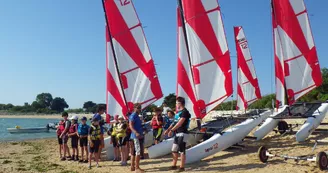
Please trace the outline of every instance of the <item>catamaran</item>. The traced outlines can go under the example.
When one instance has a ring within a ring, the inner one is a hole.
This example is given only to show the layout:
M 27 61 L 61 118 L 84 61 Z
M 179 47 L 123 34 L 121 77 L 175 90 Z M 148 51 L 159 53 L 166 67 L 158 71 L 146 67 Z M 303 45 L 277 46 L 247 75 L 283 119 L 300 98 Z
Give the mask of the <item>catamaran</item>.
M 144 34 L 143 29 L 134 7 L 132 1 L 128 0 L 121 1 L 113 0 L 102 0 L 106 23 L 106 60 L 107 68 L 106 72 L 107 90 L 106 94 L 107 110 L 107 115 L 106 119 L 109 120 L 110 116 L 121 115 L 126 117 L 128 112 L 132 112 L 134 103 L 140 103 L 143 109 L 144 108 L 161 98 L 163 95 L 155 68 L 154 62 L 151 56 L 147 42 Z M 110 138 L 105 138 L 105 149 L 109 158 L 113 158 L 113 149 L 110 143 Z M 146 146 L 153 145 L 153 138 L 151 133 L 147 133 L 145 137 Z
M 186 0 L 178 1 L 179 6 L 177 11 L 178 17 L 178 60 L 177 64 L 178 68 L 177 91 L 177 96 L 183 96 L 186 100 L 186 107 L 190 112 L 193 118 L 200 120 L 211 111 L 231 95 L 233 91 L 232 86 L 232 77 L 231 72 L 230 57 L 223 26 L 219 4 L 216 0 L 203 1 L 199 0 L 190 1 Z M 207 140 L 188 150 L 187 163 L 202 159 L 205 151 L 207 155 L 210 150 L 216 151 L 217 143 L 212 144 L 217 138 L 216 134 L 220 133 L 229 126 L 241 123 L 234 118 L 219 118 L 216 120 L 208 122 L 201 125 L 201 129 L 206 130 L 205 134 L 197 129 L 191 129 L 187 145 L 195 145 L 201 140 L 206 138 Z M 246 106 L 256 100 L 259 94 L 258 84 L 253 67 L 241 74 L 242 89 L 249 92 L 249 89 L 254 90 L 253 94 L 246 95 L 243 100 Z M 232 143 L 229 141 L 222 140 L 223 144 L 229 146 L 233 145 L 242 140 L 249 132 L 244 135 L 249 128 L 251 130 L 256 127 L 269 112 L 267 112 L 262 116 L 247 120 L 235 128 L 242 128 L 236 133 L 225 133 L 224 138 L 227 136 L 237 142 Z M 159 144 L 153 146 L 148 149 L 149 157 L 152 158 L 159 157 L 170 153 L 173 142 L 173 139 L 168 139 Z M 246 65 L 241 63 L 241 69 L 249 68 L 250 58 L 249 53 L 242 56 L 246 58 L 243 62 L 247 61 Z M 209 134 L 215 135 L 209 139 Z M 238 134 L 243 134 L 239 138 Z M 237 36 L 242 36 L 243 33 Z
M 259 140 L 265 136 L 277 126 L 280 132 L 284 133 L 288 130 L 291 131 L 294 127 L 289 128 L 288 124 L 281 119 L 300 118 L 306 118 L 307 120 L 296 134 L 296 140 L 300 142 L 305 140 L 320 124 L 326 115 L 328 110 L 328 103 L 294 103 L 304 95 L 322 84 L 322 78 L 317 53 L 312 34 L 307 10 L 303 0 L 271 0 L 272 10 L 272 20 L 274 43 L 274 55 L 276 83 L 276 103 L 277 111 L 269 117 L 253 135 Z

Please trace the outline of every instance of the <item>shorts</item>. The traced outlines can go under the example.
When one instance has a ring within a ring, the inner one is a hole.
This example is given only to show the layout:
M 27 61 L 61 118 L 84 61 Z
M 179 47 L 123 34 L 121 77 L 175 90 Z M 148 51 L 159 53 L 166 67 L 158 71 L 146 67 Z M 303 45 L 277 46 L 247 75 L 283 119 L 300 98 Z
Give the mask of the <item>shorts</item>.
M 89 146 L 89 152 L 92 153 L 98 153 L 100 144 L 101 141 L 99 140 L 92 140 L 93 144 L 94 144 L 93 147 Z
M 81 138 L 80 139 L 80 147 L 83 147 L 88 146 L 88 138 L 87 137 L 83 137 Z
M 68 140 L 68 135 L 66 134 L 62 136 L 62 144 L 67 144 Z
M 71 147 L 74 148 L 78 148 L 78 136 L 74 135 L 76 136 L 71 136 Z
M 172 152 L 175 153 L 179 153 L 177 152 L 185 154 L 186 149 L 186 145 L 188 134 L 182 133 L 177 133 L 175 137 L 174 136 L 174 141 L 172 147 Z
M 118 146 L 121 147 L 126 145 L 127 141 L 126 142 L 126 137 L 119 137 L 121 138 L 117 139 L 118 143 Z
M 154 140 L 160 141 L 162 136 L 163 130 L 162 128 L 157 128 L 159 129 L 153 129 L 153 136 Z
M 136 155 L 141 155 L 141 152 L 144 146 L 143 145 L 144 141 L 143 143 L 144 139 L 142 138 L 140 139 L 132 139 L 133 141 L 133 146 L 131 151 L 131 155 L 135 156 Z
M 63 140 L 60 138 L 58 137 L 61 137 L 57 135 L 58 143 L 60 145 L 64 144 L 63 143 Z
M 118 145 L 117 140 L 115 136 L 111 136 L 111 140 L 114 148 L 118 147 Z

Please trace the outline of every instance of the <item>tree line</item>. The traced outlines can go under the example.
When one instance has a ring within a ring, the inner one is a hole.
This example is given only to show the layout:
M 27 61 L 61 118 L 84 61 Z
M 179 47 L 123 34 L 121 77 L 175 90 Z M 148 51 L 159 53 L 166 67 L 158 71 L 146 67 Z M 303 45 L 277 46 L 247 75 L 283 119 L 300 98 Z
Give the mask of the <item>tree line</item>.
M 50 93 L 42 93 L 37 95 L 35 101 L 32 102 L 32 104 L 26 103 L 22 106 L 16 106 L 12 104 L 0 104 L 0 111 L 3 111 L 15 113 L 28 113 L 28 112 L 48 114 L 61 112 L 65 110 L 72 113 L 94 113 L 99 105 L 102 105 L 106 107 L 106 104 L 100 103 L 98 104 L 91 101 L 88 101 L 84 103 L 82 108 L 76 109 L 66 109 L 70 107 L 69 106 L 64 98 L 58 97 L 53 98 Z M 321 68 L 323 82 L 322 85 L 313 90 L 305 95 L 298 100 L 301 102 L 312 102 L 317 101 L 324 102 L 328 100 L 328 68 Z M 275 102 L 275 94 L 270 94 L 264 96 L 249 106 L 250 109 L 256 109 L 271 108 Z M 227 110 L 236 109 L 236 100 L 225 102 L 216 107 L 215 110 Z M 175 109 L 176 95 L 173 93 L 171 93 L 165 97 L 163 102 L 165 103 L 173 110 Z M 144 109 L 145 112 L 152 112 L 157 105 L 153 104 Z

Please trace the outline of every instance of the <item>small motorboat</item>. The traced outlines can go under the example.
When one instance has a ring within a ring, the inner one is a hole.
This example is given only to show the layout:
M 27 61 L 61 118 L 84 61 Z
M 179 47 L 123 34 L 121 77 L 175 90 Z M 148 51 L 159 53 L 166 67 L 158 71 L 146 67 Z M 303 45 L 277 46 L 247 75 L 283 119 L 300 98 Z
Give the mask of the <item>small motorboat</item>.
M 19 126 L 15 126 L 15 128 L 7 128 L 7 131 L 10 133 L 40 133 L 49 132 L 50 128 L 48 124 L 46 127 L 36 127 L 26 128 L 22 128 Z

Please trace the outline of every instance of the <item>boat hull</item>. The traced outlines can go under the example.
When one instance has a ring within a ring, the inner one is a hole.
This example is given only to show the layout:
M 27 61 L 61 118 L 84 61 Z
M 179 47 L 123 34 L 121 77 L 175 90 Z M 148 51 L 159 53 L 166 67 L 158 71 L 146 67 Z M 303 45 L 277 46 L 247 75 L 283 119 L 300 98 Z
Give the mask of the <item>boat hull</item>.
M 37 128 L 7 128 L 7 131 L 10 133 L 40 133 L 49 132 L 49 129 L 45 127 L 41 127 Z
M 259 116 L 245 120 L 245 121 L 225 131 L 222 135 L 220 134 L 216 134 L 214 135 L 209 139 L 191 148 L 186 151 L 186 163 L 188 164 L 196 162 L 201 160 L 202 159 L 214 154 L 242 141 L 252 130 L 268 117 L 271 113 L 271 111 L 266 111 Z
M 278 111 L 273 113 L 270 117 L 266 119 L 264 123 L 253 133 L 254 137 L 256 137 L 256 140 L 261 140 L 263 138 L 274 129 L 278 125 L 279 121 L 280 120 L 274 119 L 273 118 L 277 115 L 278 115 L 286 109 L 287 109 L 287 106 L 285 106 L 283 107 L 278 109 Z
M 328 110 L 328 103 L 322 103 L 318 110 L 313 113 L 313 116 L 315 116 L 315 118 L 313 117 L 309 117 L 300 129 L 296 134 L 296 140 L 299 142 L 305 141 L 310 134 L 318 127 L 323 120 L 327 114 Z

